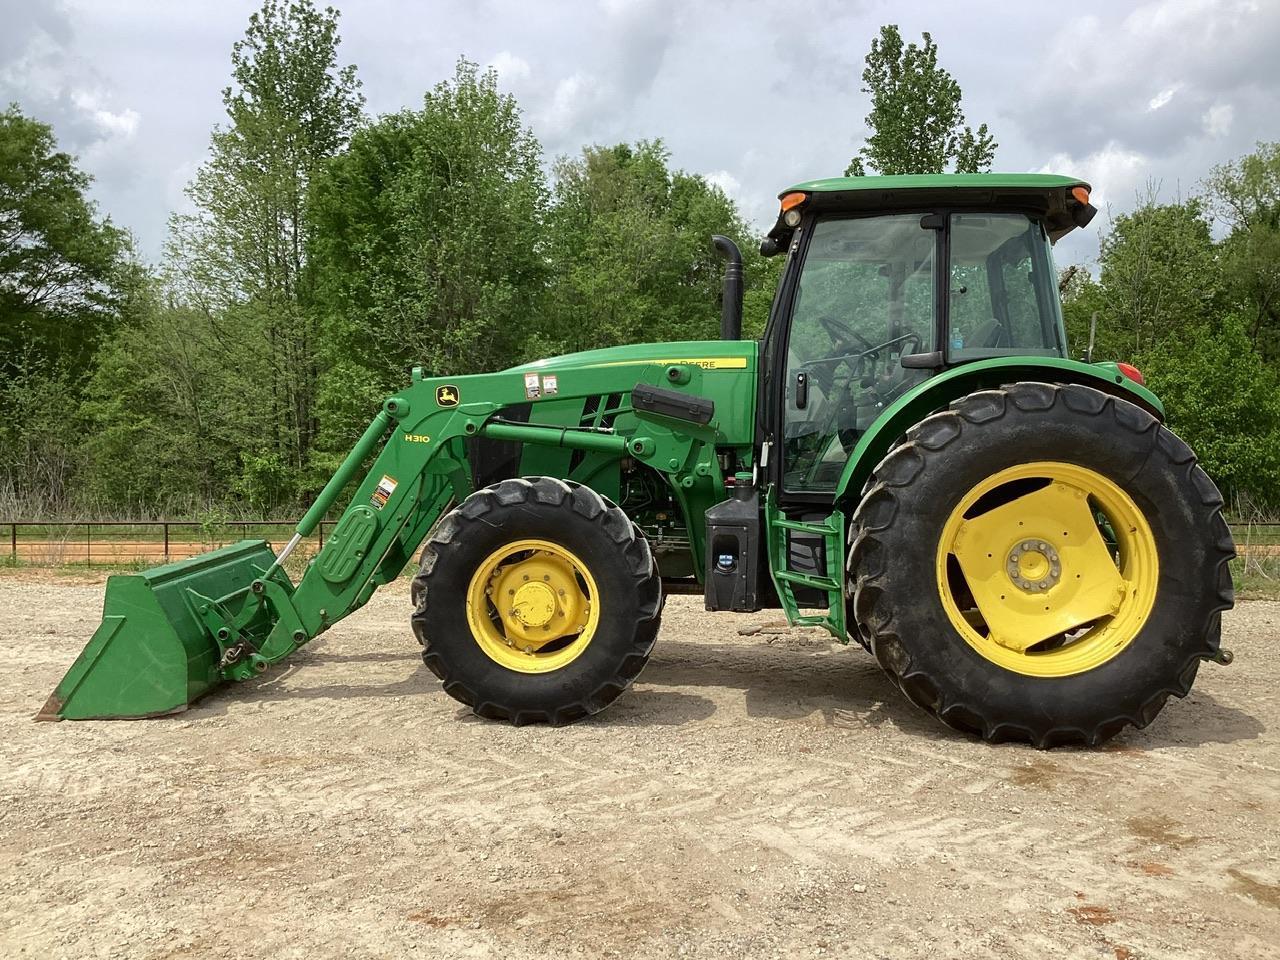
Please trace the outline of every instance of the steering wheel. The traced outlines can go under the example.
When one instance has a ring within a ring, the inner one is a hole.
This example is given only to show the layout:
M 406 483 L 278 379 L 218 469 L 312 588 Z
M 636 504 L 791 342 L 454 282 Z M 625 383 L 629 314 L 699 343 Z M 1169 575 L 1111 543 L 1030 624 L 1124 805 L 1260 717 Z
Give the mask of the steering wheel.
M 860 346 L 864 351 L 869 351 L 872 345 L 867 338 L 853 330 L 851 326 L 845 322 L 828 315 L 823 315 L 818 317 L 819 324 L 824 328 L 834 341 L 839 341 L 841 346 L 852 344 Z

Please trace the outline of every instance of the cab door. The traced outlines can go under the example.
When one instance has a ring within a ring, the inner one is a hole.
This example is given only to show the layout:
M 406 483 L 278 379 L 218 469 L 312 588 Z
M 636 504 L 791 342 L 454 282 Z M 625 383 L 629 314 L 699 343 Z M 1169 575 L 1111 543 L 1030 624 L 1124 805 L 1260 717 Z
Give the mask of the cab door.
M 772 477 L 779 503 L 830 503 L 846 462 L 861 435 L 892 400 L 929 374 L 926 370 L 903 368 L 902 356 L 935 351 L 940 231 L 933 226 L 935 218 L 917 212 L 878 216 L 825 218 L 812 223 L 792 290 L 789 316 L 773 330 L 777 384 L 770 402 L 777 405 L 773 422 Z

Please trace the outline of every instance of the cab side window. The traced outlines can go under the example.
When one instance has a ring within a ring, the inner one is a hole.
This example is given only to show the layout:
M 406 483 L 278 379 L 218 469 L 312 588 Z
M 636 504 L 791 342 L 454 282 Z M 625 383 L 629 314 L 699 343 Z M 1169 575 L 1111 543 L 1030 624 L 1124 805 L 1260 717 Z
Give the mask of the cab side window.
M 1057 355 L 1060 350 L 1057 335 L 1060 310 L 1052 265 L 1048 256 L 1048 245 L 1040 224 L 1023 214 L 954 214 L 950 217 L 949 312 L 948 359 L 958 360 L 1005 355 Z

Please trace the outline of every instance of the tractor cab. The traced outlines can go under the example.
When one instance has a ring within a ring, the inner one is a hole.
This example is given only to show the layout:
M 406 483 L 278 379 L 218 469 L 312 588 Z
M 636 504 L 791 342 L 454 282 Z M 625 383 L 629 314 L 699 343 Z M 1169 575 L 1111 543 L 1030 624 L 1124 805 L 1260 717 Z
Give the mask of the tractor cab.
M 824 497 L 835 491 L 857 442 L 891 402 L 925 379 L 952 366 L 1001 356 L 1066 357 L 1066 344 L 1050 244 L 1074 227 L 1085 225 L 1093 215 L 1086 183 L 1056 175 L 984 175 L 840 178 L 801 184 L 782 193 L 780 217 L 762 247 L 765 254 L 786 252 L 788 258 L 765 338 L 765 377 L 781 389 L 764 389 L 762 396 L 775 398 L 766 432 L 774 437 L 780 494 Z

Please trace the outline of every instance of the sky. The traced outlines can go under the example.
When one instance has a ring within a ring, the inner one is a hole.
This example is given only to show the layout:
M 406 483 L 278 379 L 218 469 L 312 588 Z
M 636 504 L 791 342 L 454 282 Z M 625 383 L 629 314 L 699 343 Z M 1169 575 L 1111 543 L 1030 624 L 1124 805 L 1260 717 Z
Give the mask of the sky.
M 928 30 L 939 45 L 941 63 L 962 86 L 967 121 L 988 123 L 998 141 L 995 170 L 1059 172 L 1089 180 L 1102 216 L 1058 245 L 1058 263 L 1092 263 L 1108 216 L 1122 213 L 1154 187 L 1165 200 L 1194 194 L 1213 166 L 1248 153 L 1256 141 L 1280 139 L 1280 2 L 1276 0 L 1152 0 L 1148 2 L 944 2 L 692 0 L 471 0 L 336 0 L 342 12 L 340 62 L 356 64 L 371 115 L 419 105 L 424 91 L 450 76 L 459 55 L 496 68 L 503 88 L 517 97 L 549 160 L 593 143 L 662 138 L 676 167 L 702 174 L 723 188 L 762 230 L 774 219 L 778 192 L 793 182 L 840 174 L 866 134 L 867 97 L 859 91 L 863 58 L 881 23 L 895 22 L 909 40 Z M 230 76 L 230 50 L 257 4 L 248 0 L 0 0 L 0 100 L 52 124 L 59 141 L 96 180 L 91 191 L 101 210 L 133 233 L 145 258 L 159 259 L 170 213 L 185 208 L 184 187 L 206 156 L 210 130 L 225 119 L 220 95 Z

